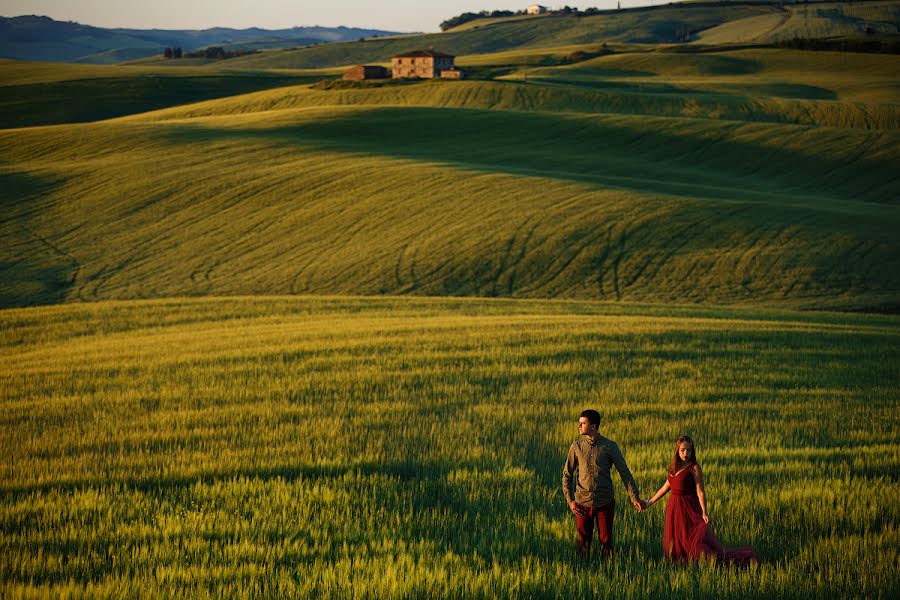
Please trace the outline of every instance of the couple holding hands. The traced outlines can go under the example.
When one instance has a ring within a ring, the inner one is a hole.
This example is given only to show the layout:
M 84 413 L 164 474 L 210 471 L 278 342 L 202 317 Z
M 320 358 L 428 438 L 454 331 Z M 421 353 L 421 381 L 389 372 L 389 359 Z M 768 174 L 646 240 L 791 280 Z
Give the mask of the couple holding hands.
M 667 469 L 667 480 L 650 500 L 641 500 L 638 488 L 616 443 L 599 434 L 600 416 L 596 410 L 585 410 L 580 415 L 578 426 L 582 438 L 571 445 L 563 470 L 562 487 L 570 509 L 575 515 L 580 553 L 588 554 L 596 524 L 602 553 L 611 554 L 613 547 L 614 492 L 610 473 L 613 466 L 618 471 L 633 505 L 640 511 L 646 510 L 668 493 L 672 494 L 667 503 L 662 548 L 667 556 L 675 560 L 710 559 L 723 563 L 746 565 L 760 560 L 751 547 L 725 549 L 710 529 L 702 473 L 696 458 L 693 440 L 687 436 L 680 436 L 676 443 L 674 455 Z M 575 485 L 574 495 L 571 488 L 573 478 Z

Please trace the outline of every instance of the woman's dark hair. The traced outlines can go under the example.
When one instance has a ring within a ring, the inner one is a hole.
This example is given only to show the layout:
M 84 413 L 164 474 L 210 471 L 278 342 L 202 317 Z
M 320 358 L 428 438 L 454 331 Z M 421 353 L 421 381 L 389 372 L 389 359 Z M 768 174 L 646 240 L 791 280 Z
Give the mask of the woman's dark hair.
M 696 447 L 692 438 L 686 435 L 682 435 L 676 440 L 673 458 L 667 469 L 668 475 L 674 475 L 685 467 L 691 465 L 697 464 Z M 683 443 L 687 443 L 691 448 L 691 458 L 687 461 L 682 461 L 679 452 L 680 447 Z

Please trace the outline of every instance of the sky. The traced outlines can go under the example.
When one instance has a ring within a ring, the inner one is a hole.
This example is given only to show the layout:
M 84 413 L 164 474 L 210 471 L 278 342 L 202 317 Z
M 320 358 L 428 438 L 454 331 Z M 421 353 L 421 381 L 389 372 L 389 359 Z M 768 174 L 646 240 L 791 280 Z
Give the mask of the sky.
M 40 15 L 63 21 L 73 21 L 98 27 L 148 29 L 204 29 L 214 27 L 282 29 L 294 27 L 319 25 L 329 27 L 344 26 L 408 32 L 437 32 L 442 21 L 465 12 L 523 9 L 535 1 L 449 0 L 443 1 L 413 0 L 144 0 L 0 0 L 0 16 Z M 546 6 L 557 8 L 567 5 L 577 8 L 615 8 L 617 0 L 593 0 L 578 2 L 564 1 L 557 3 L 546 2 Z M 622 8 L 656 3 L 663 4 L 665 0 L 621 0 Z

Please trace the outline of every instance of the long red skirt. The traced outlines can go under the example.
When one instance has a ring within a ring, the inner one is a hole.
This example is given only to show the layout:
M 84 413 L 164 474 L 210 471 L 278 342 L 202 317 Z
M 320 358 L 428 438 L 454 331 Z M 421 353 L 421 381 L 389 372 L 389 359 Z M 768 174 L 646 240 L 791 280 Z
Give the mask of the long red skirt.
M 696 495 L 678 495 L 672 494 L 667 502 L 663 545 L 666 555 L 675 560 L 696 560 L 704 558 L 712 559 L 718 562 L 745 566 L 760 560 L 750 545 L 732 549 L 725 549 L 703 519 L 699 499 Z

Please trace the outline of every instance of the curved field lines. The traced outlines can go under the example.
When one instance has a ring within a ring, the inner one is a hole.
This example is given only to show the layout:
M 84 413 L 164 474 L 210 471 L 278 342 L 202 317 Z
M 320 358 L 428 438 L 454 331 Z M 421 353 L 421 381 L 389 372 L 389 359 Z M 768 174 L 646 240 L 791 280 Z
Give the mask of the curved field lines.
M 579 67 L 542 70 L 547 82 L 440 82 L 367 89 L 322 90 L 289 87 L 97 123 L 0 131 L 1 176 L 8 183 L 4 227 L 32 234 L 4 250 L 11 282 L 2 293 L 8 304 L 178 296 L 282 294 L 395 294 L 586 298 L 620 301 L 780 305 L 794 307 L 883 309 L 897 304 L 900 133 L 886 124 L 899 112 L 881 105 L 764 96 L 727 100 L 689 91 L 740 85 L 747 89 L 770 89 L 803 65 L 825 68 L 795 52 L 748 51 L 685 56 L 657 53 L 602 57 Z M 853 58 L 834 73 L 836 90 L 862 80 L 881 87 L 888 72 L 883 57 Z M 614 86 L 640 79 L 636 90 L 591 87 L 594 83 Z M 671 89 L 640 90 L 652 77 Z M 724 107 L 720 118 L 709 118 L 712 107 Z M 36 288 L 26 280 L 57 282 Z M 36 239 L 54 245 L 51 254 Z

